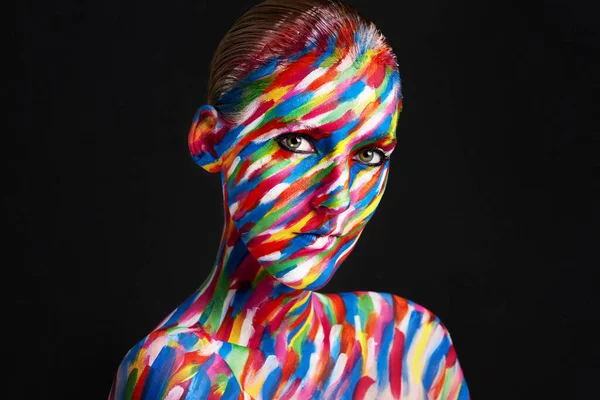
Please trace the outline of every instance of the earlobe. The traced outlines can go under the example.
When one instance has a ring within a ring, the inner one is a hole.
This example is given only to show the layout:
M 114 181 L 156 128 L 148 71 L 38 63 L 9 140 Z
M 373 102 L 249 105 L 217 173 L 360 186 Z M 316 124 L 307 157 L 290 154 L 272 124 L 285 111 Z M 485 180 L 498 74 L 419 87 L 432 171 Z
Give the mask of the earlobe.
M 196 112 L 188 137 L 188 143 L 190 152 L 195 162 L 209 172 L 219 172 L 221 168 L 221 155 L 217 150 L 217 146 L 221 141 L 226 129 L 221 117 L 216 109 L 210 105 L 204 105 Z

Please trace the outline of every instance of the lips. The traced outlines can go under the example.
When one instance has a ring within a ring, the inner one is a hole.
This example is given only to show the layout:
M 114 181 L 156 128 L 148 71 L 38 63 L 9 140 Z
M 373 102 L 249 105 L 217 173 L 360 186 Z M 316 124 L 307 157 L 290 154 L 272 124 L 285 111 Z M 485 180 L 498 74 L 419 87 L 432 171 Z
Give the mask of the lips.
M 317 232 L 313 231 L 314 232 L 299 232 L 294 234 L 298 236 L 304 235 L 309 236 L 314 238 L 327 237 L 334 237 L 338 238 L 342 236 L 339 234 L 333 234 L 321 232 Z
M 338 241 L 340 237 L 337 235 L 327 235 L 317 234 L 313 232 L 306 233 L 300 233 L 296 235 L 296 239 L 303 248 L 303 251 L 323 251 L 331 246 Z
M 314 237 L 323 237 L 327 236 L 340 237 L 341 235 L 339 231 L 335 228 L 339 225 L 338 224 L 335 218 L 330 218 L 326 220 L 322 220 L 322 216 L 317 216 L 320 218 L 312 218 L 302 229 L 301 227 L 301 232 L 294 232 L 295 235 L 308 235 Z

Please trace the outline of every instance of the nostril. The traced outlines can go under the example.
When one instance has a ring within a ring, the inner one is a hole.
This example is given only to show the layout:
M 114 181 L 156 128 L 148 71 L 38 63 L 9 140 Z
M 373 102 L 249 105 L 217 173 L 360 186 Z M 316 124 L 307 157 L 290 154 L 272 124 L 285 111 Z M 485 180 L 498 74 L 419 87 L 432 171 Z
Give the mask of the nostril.
M 323 214 L 336 215 L 341 213 L 348 209 L 350 204 L 350 197 L 348 191 L 342 191 L 344 192 L 339 192 L 334 195 L 328 194 L 324 194 L 318 195 L 312 198 L 311 203 L 312 207 L 318 212 Z
M 316 209 L 323 207 L 323 203 L 327 200 L 327 195 L 325 194 L 320 194 L 322 195 L 317 195 L 312 198 L 311 201 L 311 205 Z

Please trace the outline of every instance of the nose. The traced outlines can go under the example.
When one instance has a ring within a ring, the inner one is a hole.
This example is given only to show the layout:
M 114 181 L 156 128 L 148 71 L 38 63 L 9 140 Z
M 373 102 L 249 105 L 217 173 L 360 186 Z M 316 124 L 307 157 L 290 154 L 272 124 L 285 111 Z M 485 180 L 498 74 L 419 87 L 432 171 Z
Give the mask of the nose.
M 312 207 L 317 211 L 324 214 L 337 215 L 343 212 L 349 208 L 351 199 L 350 194 L 350 174 L 348 165 L 344 163 L 334 165 L 330 172 L 322 179 L 322 184 L 315 192 L 311 200 Z

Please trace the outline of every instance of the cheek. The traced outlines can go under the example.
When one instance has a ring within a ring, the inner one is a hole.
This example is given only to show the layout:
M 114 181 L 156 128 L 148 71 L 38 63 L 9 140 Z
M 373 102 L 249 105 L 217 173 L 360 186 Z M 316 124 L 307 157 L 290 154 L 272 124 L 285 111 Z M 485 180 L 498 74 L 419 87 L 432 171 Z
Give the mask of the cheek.
M 384 193 L 388 175 L 388 165 L 384 164 L 380 169 L 371 169 L 360 167 L 355 167 L 359 169 L 354 175 L 350 189 L 351 207 L 346 218 L 346 232 L 357 229 L 357 227 L 363 227 L 369 221 L 377 207 Z
M 310 181 L 311 171 L 316 163 L 316 157 L 309 155 L 292 155 L 271 141 L 257 148 L 250 146 L 240 153 L 226 174 L 226 187 L 230 213 L 240 233 L 245 234 L 251 230 L 259 233 L 274 225 L 283 224 L 289 219 L 294 210 L 302 206 L 306 206 L 315 187 Z

